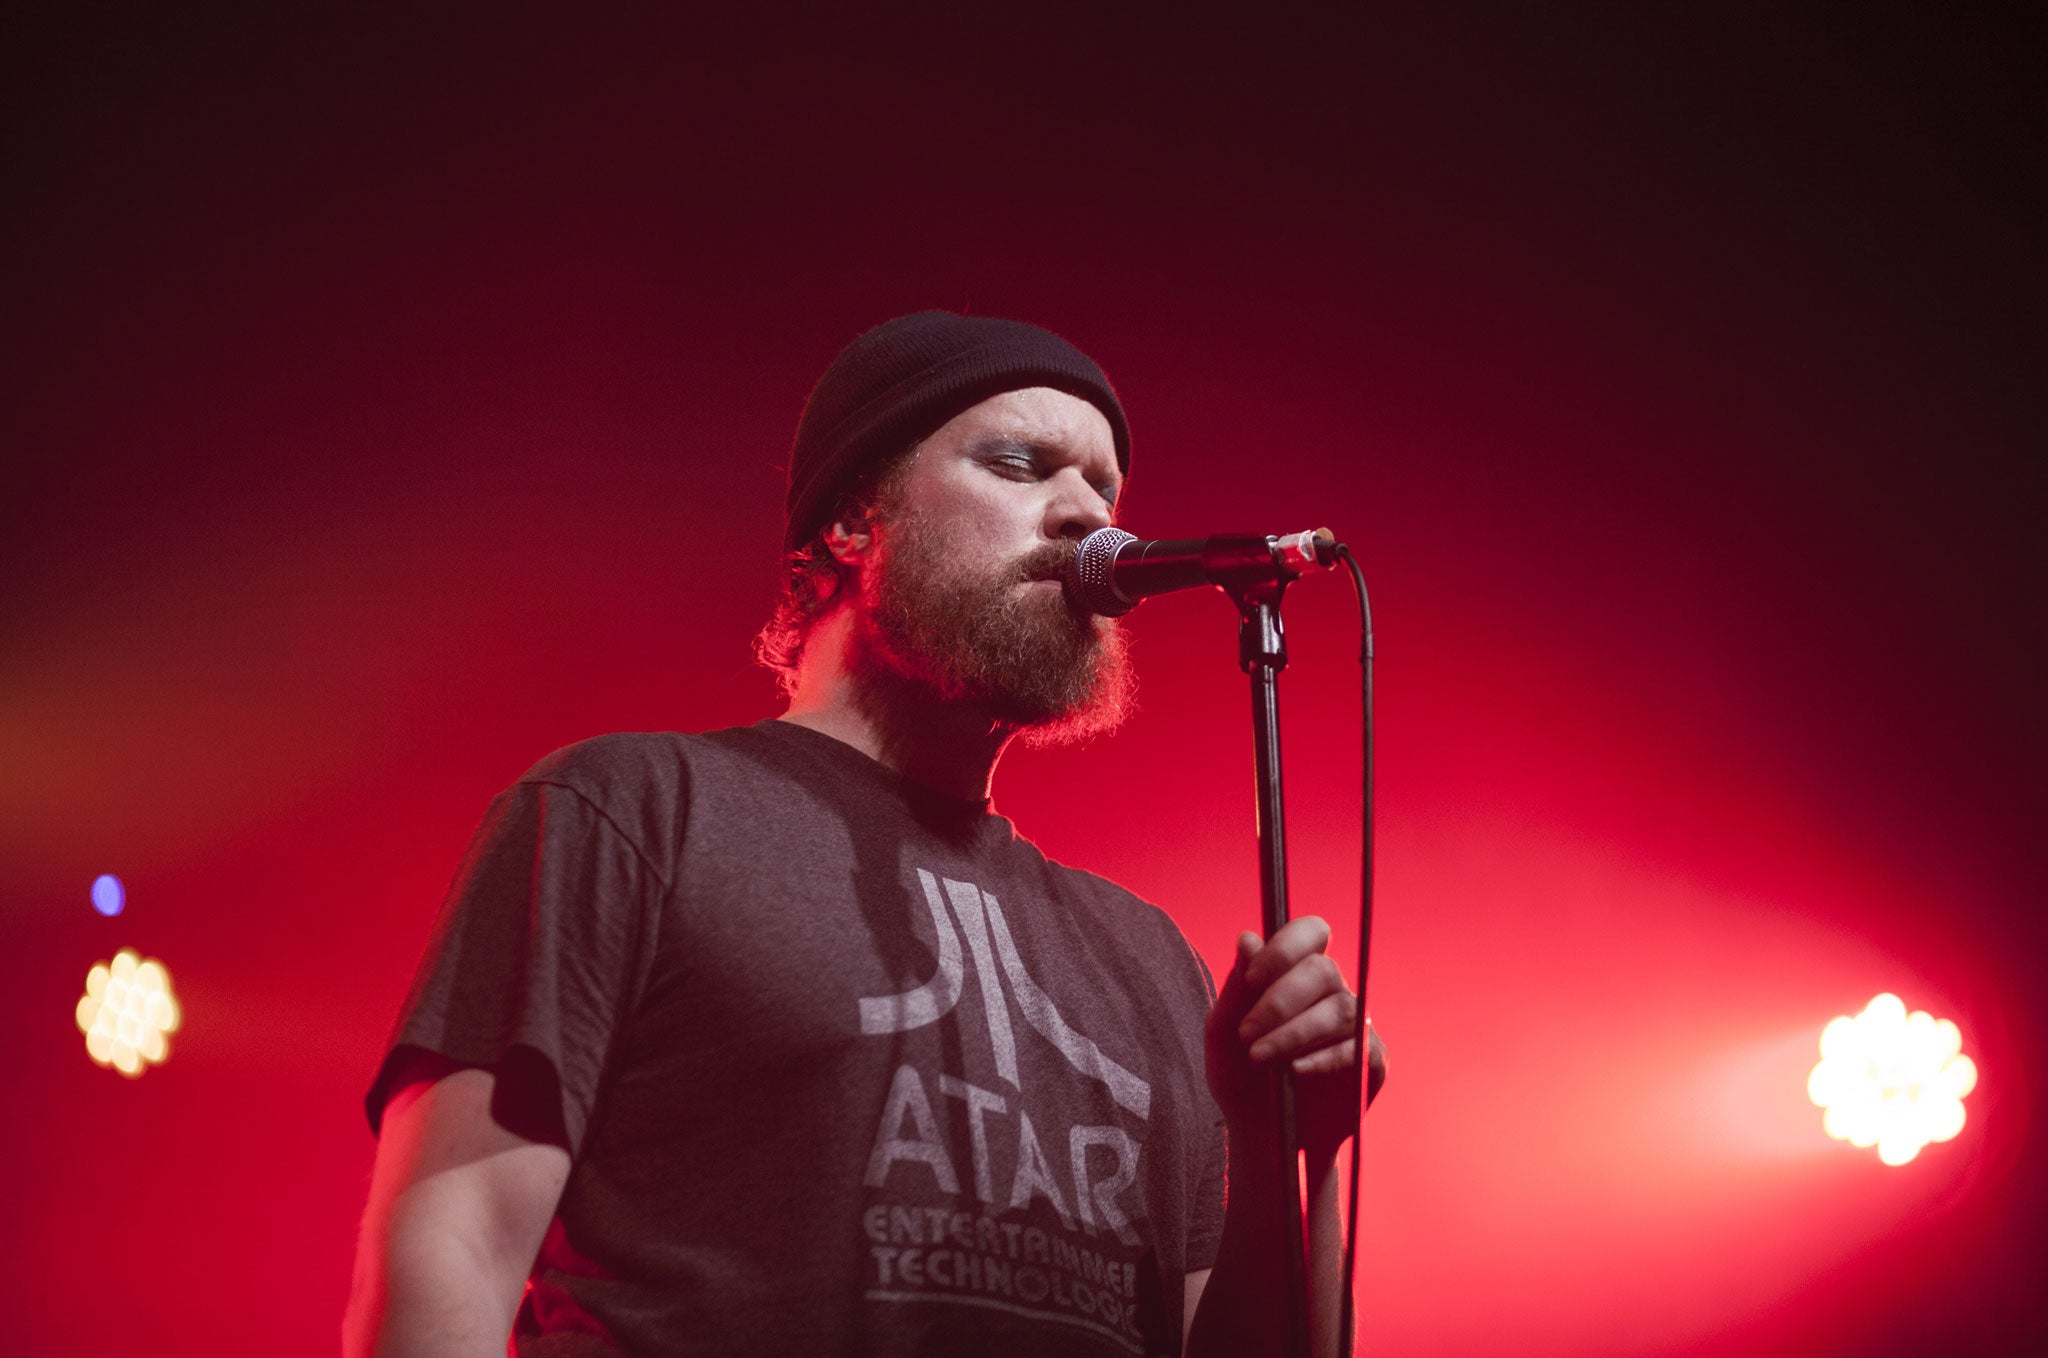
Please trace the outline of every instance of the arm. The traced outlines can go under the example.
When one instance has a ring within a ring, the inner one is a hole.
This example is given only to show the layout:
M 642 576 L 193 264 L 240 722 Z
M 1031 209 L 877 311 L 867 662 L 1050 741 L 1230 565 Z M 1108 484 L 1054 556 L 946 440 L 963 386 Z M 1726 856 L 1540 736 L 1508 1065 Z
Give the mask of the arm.
M 489 1112 L 496 1079 L 489 1070 L 422 1062 L 418 1075 L 386 1104 L 343 1328 L 344 1358 L 409 1358 L 413 1355 L 502 1357 L 523 1286 L 570 1171 L 570 1156 L 562 1147 L 523 1139 L 499 1125 Z
M 1265 944 L 1251 933 L 1240 937 L 1237 960 L 1211 1013 L 1206 1033 L 1209 1083 L 1225 1117 L 1229 1143 L 1229 1193 L 1223 1235 L 1214 1269 L 1188 1275 L 1188 1355 L 1255 1354 L 1275 1351 L 1286 1331 L 1285 1203 L 1294 1186 L 1281 1161 L 1273 1112 L 1277 1071 L 1288 1065 L 1296 1076 L 1298 1133 L 1307 1173 L 1306 1233 L 1311 1352 L 1323 1358 L 1336 1354 L 1342 1288 L 1342 1245 L 1337 1199 L 1336 1151 L 1348 1135 L 1359 1097 L 1358 1060 L 1352 1033 L 1357 1001 L 1326 954 L 1329 930 L 1319 917 L 1293 920 Z
M 1283 1237 L 1285 1184 L 1276 1165 L 1262 1173 L 1259 1168 L 1277 1160 L 1269 1138 L 1255 1151 L 1233 1137 L 1230 1199 L 1216 1267 L 1189 1273 L 1186 1293 L 1187 1355 L 1276 1353 L 1286 1330 L 1286 1261 L 1278 1243 Z M 1320 1358 L 1336 1354 L 1342 1290 L 1342 1243 L 1334 1155 L 1317 1167 L 1310 1165 L 1305 1223 L 1310 1302 L 1310 1352 Z M 1243 1163 L 1255 1155 L 1258 1166 Z

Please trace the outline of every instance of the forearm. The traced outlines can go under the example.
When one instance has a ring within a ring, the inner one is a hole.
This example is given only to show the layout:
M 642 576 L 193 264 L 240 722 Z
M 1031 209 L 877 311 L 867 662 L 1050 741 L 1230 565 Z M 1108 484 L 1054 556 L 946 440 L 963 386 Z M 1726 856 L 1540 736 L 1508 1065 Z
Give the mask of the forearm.
M 1284 1352 L 1288 1321 L 1286 1194 L 1295 1191 L 1269 1139 L 1234 1138 L 1231 1150 L 1228 1203 L 1219 1256 L 1206 1284 L 1185 1349 L 1188 1358 L 1246 1357 Z M 1305 1228 L 1309 1302 L 1310 1351 L 1317 1358 L 1337 1358 L 1343 1281 L 1341 1231 L 1337 1204 L 1338 1182 L 1334 1158 L 1310 1157 Z
M 343 1328 L 343 1358 L 503 1358 L 522 1284 L 498 1275 L 502 1273 L 452 1240 L 392 1239 L 389 1249 L 359 1260 Z

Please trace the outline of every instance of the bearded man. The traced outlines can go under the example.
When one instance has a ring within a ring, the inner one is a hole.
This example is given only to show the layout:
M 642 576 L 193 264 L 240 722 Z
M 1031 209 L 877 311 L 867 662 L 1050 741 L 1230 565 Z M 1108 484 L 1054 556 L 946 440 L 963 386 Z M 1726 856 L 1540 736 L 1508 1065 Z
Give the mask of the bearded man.
M 1057 335 L 1017 322 L 921 312 L 861 335 L 828 368 L 804 409 L 791 459 L 784 599 L 757 645 L 790 699 L 782 717 L 728 732 L 603 736 L 552 754 L 494 802 L 460 871 L 367 1103 L 379 1146 L 343 1340 L 352 1353 L 458 1355 L 571 1354 L 1252 1354 L 1277 1350 L 1286 1321 L 1280 1242 L 1289 1191 L 1267 1121 L 1274 1072 L 1296 1072 L 1309 1177 L 1312 1319 L 1319 1353 L 1334 1353 L 1338 1291 L 1334 1157 L 1358 1103 L 1353 997 L 1324 953 L 1328 928 L 1306 916 L 1264 942 L 1247 933 L 1220 994 L 1168 916 L 1100 877 L 1050 862 L 989 805 L 992 770 L 1010 741 L 1067 741 L 1115 726 L 1132 684 L 1117 624 L 1069 607 L 1061 582 L 1080 538 L 1110 522 L 1130 456 L 1123 410 L 1099 367 Z

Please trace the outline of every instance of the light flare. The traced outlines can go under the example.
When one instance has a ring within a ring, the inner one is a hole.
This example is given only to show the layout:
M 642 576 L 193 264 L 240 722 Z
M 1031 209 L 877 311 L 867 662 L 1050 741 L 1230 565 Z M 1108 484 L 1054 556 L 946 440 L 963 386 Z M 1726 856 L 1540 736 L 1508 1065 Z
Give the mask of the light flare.
M 123 949 L 109 962 L 95 964 L 87 975 L 84 994 L 75 1005 L 75 1022 L 84 1035 L 87 1052 L 97 1064 L 115 1069 L 132 1079 L 169 1058 L 167 1036 L 178 1028 L 183 1012 L 173 994 L 169 974 L 159 960 L 142 960 L 133 949 Z
M 1976 1064 L 1961 1051 L 1962 1038 L 1957 1024 L 1922 1011 L 1908 1012 L 1900 997 L 1886 992 L 1875 996 L 1858 1016 L 1838 1016 L 1824 1027 L 1819 1044 L 1821 1059 L 1808 1078 L 1809 1099 L 1824 1110 L 1823 1127 L 1829 1137 L 1860 1147 L 1876 1147 L 1880 1161 L 1893 1167 L 1912 1161 L 1927 1144 L 1953 1139 L 1966 1123 L 1963 1100 L 1977 1084 Z

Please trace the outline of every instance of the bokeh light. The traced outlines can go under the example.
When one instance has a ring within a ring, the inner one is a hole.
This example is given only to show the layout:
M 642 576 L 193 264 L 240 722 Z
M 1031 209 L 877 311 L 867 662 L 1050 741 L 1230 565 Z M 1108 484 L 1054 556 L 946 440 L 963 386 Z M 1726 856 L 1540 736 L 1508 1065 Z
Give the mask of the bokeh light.
M 113 917 L 121 913 L 125 904 L 125 887 L 119 878 L 112 874 L 102 874 L 92 882 L 90 895 L 93 906 L 102 916 Z
M 1838 1016 L 1826 1025 L 1820 1040 L 1821 1062 L 1814 1067 L 1808 1082 L 1809 1099 L 1824 1110 L 1823 1126 L 1829 1136 L 1862 1147 L 1876 1146 L 1880 1160 L 1893 1167 L 1912 1161 L 1926 1144 L 1953 1139 L 1965 1125 L 1964 1097 L 1976 1086 L 1976 1064 L 1961 1052 L 1962 1038 L 1957 1024 L 1917 1010 L 1909 1013 L 1900 997 L 1884 992 L 1874 997 L 1857 1017 Z
M 75 1017 L 90 1056 L 99 1065 L 113 1068 L 132 1079 L 168 1058 L 167 1036 L 180 1026 L 181 1008 L 173 996 L 167 970 L 157 959 L 141 960 L 133 949 L 123 949 L 109 962 L 96 964 L 87 975 L 85 990 L 76 1007 Z

